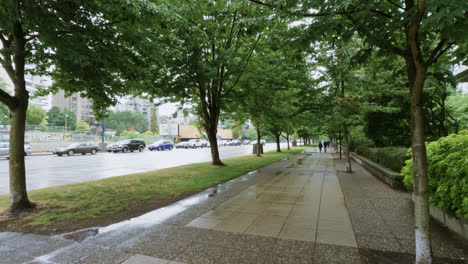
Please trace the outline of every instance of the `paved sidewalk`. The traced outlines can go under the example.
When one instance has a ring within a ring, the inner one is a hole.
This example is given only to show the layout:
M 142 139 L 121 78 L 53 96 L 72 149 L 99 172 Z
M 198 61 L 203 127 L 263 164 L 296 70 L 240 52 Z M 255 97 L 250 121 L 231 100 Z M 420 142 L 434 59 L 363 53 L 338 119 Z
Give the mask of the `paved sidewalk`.
M 86 230 L 77 233 L 53 237 L 13 233 L 0 233 L 0 263 L 123 263 L 127 264 L 162 263 L 364 263 L 412 263 L 414 251 L 412 205 L 408 194 L 393 190 L 353 162 L 354 173 L 345 173 L 345 161 L 337 159 L 336 154 L 309 152 L 280 161 L 166 207 L 127 221 L 102 228 Z M 434 223 L 433 232 L 435 263 L 466 263 L 468 252 L 468 243 Z

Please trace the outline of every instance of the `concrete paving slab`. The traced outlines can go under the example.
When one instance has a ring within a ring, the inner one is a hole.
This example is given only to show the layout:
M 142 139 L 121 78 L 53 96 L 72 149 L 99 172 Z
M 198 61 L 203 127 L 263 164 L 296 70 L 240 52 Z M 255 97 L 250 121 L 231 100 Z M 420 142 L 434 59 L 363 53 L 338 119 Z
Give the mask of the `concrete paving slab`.
M 122 263 L 123 264 L 167 264 L 171 261 L 169 260 L 168 260 L 142 255 L 141 255 L 138 254 L 131 257 Z

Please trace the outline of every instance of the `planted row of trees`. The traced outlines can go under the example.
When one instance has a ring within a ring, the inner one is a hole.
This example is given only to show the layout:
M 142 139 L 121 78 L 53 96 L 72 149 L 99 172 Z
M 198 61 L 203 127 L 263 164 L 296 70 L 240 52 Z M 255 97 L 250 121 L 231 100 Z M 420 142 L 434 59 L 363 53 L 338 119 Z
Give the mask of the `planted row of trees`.
M 24 82 L 25 64 L 37 66 L 30 73 L 51 75 L 55 81 L 52 90 L 63 89 L 68 94 L 78 92 L 93 99 L 96 116 L 102 117 L 106 108 L 116 102 L 116 96 L 144 93 L 151 97 L 163 97 L 193 106 L 210 141 L 213 165 L 224 165 L 219 157 L 216 135 L 220 116 L 227 113 L 235 120 L 251 119 L 257 131 L 257 141 L 267 130 L 279 142 L 281 136 L 289 137 L 294 131 L 303 138 L 312 138 L 325 134 L 335 138 L 343 138 L 348 144 L 350 128 L 367 122 L 369 136 L 375 132 L 376 120 L 398 118 L 398 125 L 392 129 L 407 129 L 413 151 L 417 255 L 416 263 L 431 263 L 431 251 L 427 194 L 427 165 L 425 149 L 425 131 L 429 130 L 437 136 L 449 133 L 446 124 L 459 120 L 446 112 L 447 87 L 452 86 L 444 67 L 438 69 L 438 62 L 446 61 L 447 66 L 466 58 L 468 29 L 466 13 L 468 3 L 462 0 L 432 1 L 417 0 L 365 2 L 357 0 L 343 1 L 228 1 L 189 1 L 143 0 L 127 2 L 117 1 L 18 1 L 2 1 L 0 28 L 0 61 L 16 87 L 11 95 L 0 89 L 0 101 L 9 108 L 11 128 L 10 182 L 11 212 L 34 206 L 27 198 L 22 150 L 28 95 Z M 424 122 L 427 112 L 434 117 L 432 122 Z M 352 170 L 348 155 L 348 171 Z M 406 100 L 392 100 L 395 96 Z M 423 100 L 426 94 L 432 100 Z

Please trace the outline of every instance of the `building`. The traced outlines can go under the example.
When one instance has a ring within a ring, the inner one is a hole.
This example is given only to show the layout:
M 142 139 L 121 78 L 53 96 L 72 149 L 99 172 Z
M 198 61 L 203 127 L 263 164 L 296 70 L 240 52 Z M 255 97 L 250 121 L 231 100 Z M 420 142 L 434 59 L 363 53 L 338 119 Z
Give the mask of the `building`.
M 150 124 L 151 122 L 151 115 L 154 107 L 157 107 L 150 100 L 143 98 L 139 97 L 127 96 L 129 97 L 124 97 L 119 99 L 119 103 L 113 108 L 117 111 L 131 111 L 138 112 L 144 115 Z
M 459 83 L 458 82 L 457 90 L 460 90 L 464 94 L 468 93 L 468 66 L 466 65 L 462 65 L 455 67 L 453 73 L 456 79 Z
M 186 141 L 192 139 L 197 139 L 201 138 L 201 134 L 205 134 L 206 133 L 202 131 L 200 135 L 200 132 L 196 126 L 190 125 L 179 125 L 178 128 L 178 133 L 177 137 L 178 141 Z M 218 139 L 233 139 L 233 131 L 229 129 L 224 129 L 218 128 L 217 131 L 217 135 Z
M 86 98 L 82 97 L 77 93 L 73 94 L 70 96 L 66 97 L 64 92 L 65 91 L 61 90 L 52 96 L 52 106 L 57 106 L 62 112 L 66 109 L 75 113 L 78 122 L 83 120 L 89 124 L 94 124 L 93 104 L 91 99 Z
M 43 96 L 34 96 L 39 90 L 43 90 L 47 89 L 51 86 L 52 82 L 50 77 L 42 76 L 35 76 L 28 74 L 25 76 L 25 80 L 26 88 L 30 94 L 30 103 L 38 106 L 47 111 L 52 107 L 52 95 L 50 94 Z
M 41 89 L 46 89 L 51 86 L 52 82 L 50 77 L 44 76 L 34 76 L 26 73 L 25 78 L 25 84 L 30 96 L 30 103 L 38 106 L 47 111 L 52 107 L 52 95 L 40 96 L 35 96 L 36 92 Z M 7 85 L 7 91 L 13 92 L 14 88 L 13 84 L 5 70 L 0 66 L 0 77 Z

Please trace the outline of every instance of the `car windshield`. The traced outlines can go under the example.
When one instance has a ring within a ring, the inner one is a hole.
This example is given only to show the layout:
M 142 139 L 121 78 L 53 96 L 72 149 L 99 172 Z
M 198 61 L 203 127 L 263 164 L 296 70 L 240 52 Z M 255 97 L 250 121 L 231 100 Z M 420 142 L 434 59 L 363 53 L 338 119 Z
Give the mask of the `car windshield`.
M 129 140 L 121 140 L 123 141 L 119 141 L 118 144 L 127 144 L 131 141 Z
M 190 142 L 197 142 L 199 140 L 195 139 L 191 139 L 191 140 L 188 141 Z
M 152 144 L 157 145 L 164 144 L 164 141 L 160 140 L 155 142 Z
M 74 148 L 78 147 L 81 143 L 73 143 L 69 145 L 65 148 Z

